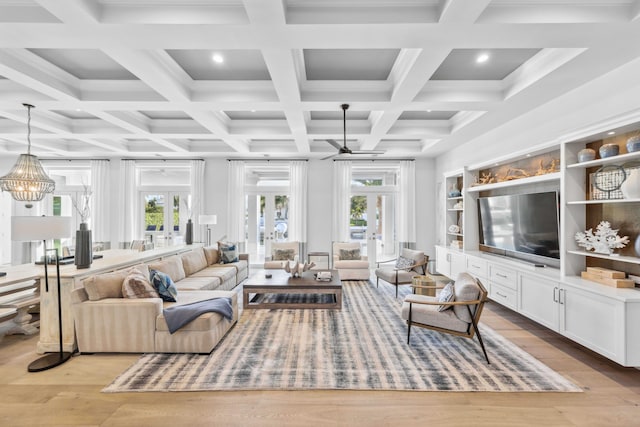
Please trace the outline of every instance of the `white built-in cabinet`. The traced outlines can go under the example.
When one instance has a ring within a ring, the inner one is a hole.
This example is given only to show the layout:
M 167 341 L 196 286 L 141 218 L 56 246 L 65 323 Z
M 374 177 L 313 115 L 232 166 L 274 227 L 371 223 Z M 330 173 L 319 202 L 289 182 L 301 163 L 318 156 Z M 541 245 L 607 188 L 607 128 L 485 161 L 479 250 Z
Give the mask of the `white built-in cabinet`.
M 595 166 L 640 162 L 640 152 L 579 163 L 578 152 L 584 148 L 589 135 L 576 133 L 571 139 L 512 154 L 501 159 L 493 159 L 485 164 L 465 166 L 444 176 L 447 187 L 444 202 L 446 228 L 442 231 L 444 245 L 436 247 L 436 271 L 455 280 L 460 271 L 466 271 L 482 282 L 489 292 L 489 298 L 622 365 L 640 367 L 640 288 L 627 289 L 610 287 L 581 279 L 580 272 L 584 270 L 588 257 L 601 258 L 618 262 L 621 267 L 640 264 L 640 258 L 632 255 L 612 256 L 586 252 L 577 246 L 574 237 L 576 232 L 586 230 L 587 207 L 594 204 L 606 206 L 607 211 L 638 205 L 640 210 L 640 199 L 590 200 L 588 171 Z M 477 199 L 483 192 L 518 191 L 529 192 L 532 187 L 545 187 L 554 186 L 559 189 L 561 201 L 560 212 L 560 268 L 536 267 L 529 263 L 479 252 L 478 240 Z M 561 159 L 560 172 L 552 173 L 513 180 L 480 185 L 475 184 L 480 170 L 498 162 L 507 162 L 559 150 Z M 462 180 L 462 204 L 448 196 L 449 188 Z M 460 236 L 452 235 L 448 228 L 455 221 L 462 225 Z M 463 240 L 462 249 L 452 247 L 451 240 Z M 602 132 L 623 124 L 612 121 L 609 129 L 603 123 Z M 454 203 L 463 209 L 453 208 Z M 640 116 L 633 120 L 639 122 Z

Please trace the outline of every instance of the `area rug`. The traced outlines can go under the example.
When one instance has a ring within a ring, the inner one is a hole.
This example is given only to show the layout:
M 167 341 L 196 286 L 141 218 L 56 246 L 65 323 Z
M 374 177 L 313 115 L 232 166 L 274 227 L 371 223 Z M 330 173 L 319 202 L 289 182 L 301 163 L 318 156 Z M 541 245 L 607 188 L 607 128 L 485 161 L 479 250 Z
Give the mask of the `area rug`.
M 238 323 L 210 355 L 178 354 L 145 354 L 103 391 L 110 392 L 239 390 L 302 390 L 325 389 L 446 391 L 537 392 L 573 392 L 581 389 L 485 325 L 479 325 L 491 363 L 487 364 L 477 341 L 417 328 L 412 329 L 411 346 L 406 343 L 406 325 L 400 316 L 401 296 L 394 298 L 392 287 L 382 285 L 379 289 L 369 282 L 344 282 L 342 310 L 320 309 L 244 310 Z

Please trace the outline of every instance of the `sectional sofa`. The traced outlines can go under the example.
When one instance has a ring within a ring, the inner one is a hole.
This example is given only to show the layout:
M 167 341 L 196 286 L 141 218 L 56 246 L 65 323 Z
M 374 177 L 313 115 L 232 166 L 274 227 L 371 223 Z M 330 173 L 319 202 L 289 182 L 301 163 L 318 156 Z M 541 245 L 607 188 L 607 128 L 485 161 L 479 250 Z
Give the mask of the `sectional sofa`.
M 81 353 L 112 352 L 140 353 L 145 352 L 174 353 L 209 353 L 238 320 L 237 292 L 231 290 L 247 277 L 249 272 L 248 254 L 239 254 L 239 261 L 220 265 L 218 249 L 214 247 L 198 247 L 189 252 L 115 271 L 91 276 L 83 281 L 83 286 L 71 292 L 78 349 Z M 122 282 L 132 271 L 148 275 L 150 269 L 158 270 L 168 275 L 174 282 L 178 291 L 176 302 L 165 302 L 160 298 L 124 298 L 122 292 Z M 177 305 L 183 305 L 220 297 L 230 298 L 234 316 L 230 322 L 217 313 L 205 313 L 172 334 L 169 331 L 162 309 Z

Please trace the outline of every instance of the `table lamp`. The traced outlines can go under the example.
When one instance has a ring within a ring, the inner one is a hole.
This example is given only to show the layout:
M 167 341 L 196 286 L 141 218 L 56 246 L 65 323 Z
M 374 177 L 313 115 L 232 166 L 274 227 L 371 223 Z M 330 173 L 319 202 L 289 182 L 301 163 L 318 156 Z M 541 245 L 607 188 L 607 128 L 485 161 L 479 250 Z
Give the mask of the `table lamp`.
M 47 252 L 51 251 L 55 251 L 55 258 L 57 278 L 57 290 L 59 341 L 59 352 L 48 354 L 32 362 L 28 367 L 28 372 L 37 372 L 47 370 L 62 364 L 70 358 L 72 353 L 63 351 L 61 289 L 59 256 L 57 248 L 47 249 L 46 244 L 47 240 L 70 237 L 72 233 L 71 222 L 71 217 L 51 216 L 15 216 L 11 218 L 11 230 L 12 240 L 17 241 L 33 241 L 42 240 L 44 245 L 45 290 L 49 293 Z
M 198 218 L 198 222 L 202 225 L 206 225 L 207 227 L 207 246 L 211 246 L 211 231 L 209 225 L 216 225 L 217 223 L 217 215 L 213 214 L 208 214 L 210 215 L 199 215 Z

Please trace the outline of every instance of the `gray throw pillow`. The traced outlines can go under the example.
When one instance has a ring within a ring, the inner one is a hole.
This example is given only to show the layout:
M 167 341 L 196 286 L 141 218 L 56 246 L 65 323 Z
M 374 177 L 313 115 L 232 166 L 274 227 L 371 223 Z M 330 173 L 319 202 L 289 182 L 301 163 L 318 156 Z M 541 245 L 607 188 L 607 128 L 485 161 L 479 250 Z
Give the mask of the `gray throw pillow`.
M 340 249 L 339 258 L 339 260 L 360 260 L 361 258 L 360 251 L 359 247 L 354 249 Z
M 294 258 L 294 252 L 296 252 L 292 249 L 275 249 L 273 253 L 272 261 L 280 261 L 293 260 Z
M 449 282 L 441 291 L 438 298 L 438 302 L 445 303 L 449 302 L 453 302 L 455 299 L 454 286 L 453 282 Z M 438 306 L 438 311 L 444 311 L 454 306 L 451 305 L 445 304 Z
M 414 260 L 401 256 L 397 259 L 396 263 L 395 268 L 400 269 L 402 269 L 406 271 L 410 271 L 415 262 Z

